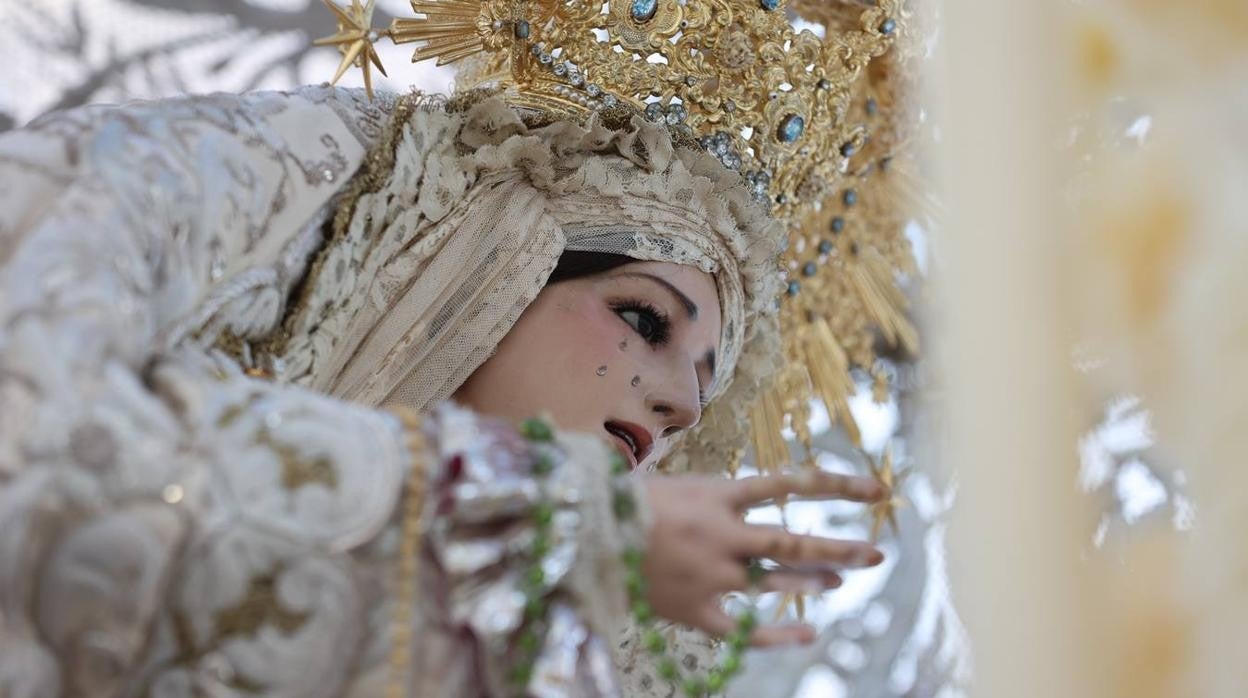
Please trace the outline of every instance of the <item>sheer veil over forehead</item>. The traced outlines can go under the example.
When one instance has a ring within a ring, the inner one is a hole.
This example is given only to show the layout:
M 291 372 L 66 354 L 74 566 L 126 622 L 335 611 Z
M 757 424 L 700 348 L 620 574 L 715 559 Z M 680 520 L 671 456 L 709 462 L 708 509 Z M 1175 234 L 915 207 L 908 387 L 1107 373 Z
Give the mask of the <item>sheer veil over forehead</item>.
M 722 469 L 731 453 L 745 447 L 749 409 L 779 350 L 773 305 L 779 281 L 776 261 L 782 230 L 752 199 L 738 177 L 701 150 L 677 146 L 667 129 L 634 117 L 596 115 L 582 125 L 512 108 L 497 98 L 474 95 L 449 104 L 409 96 L 396 103 L 390 134 L 369 159 L 335 219 L 334 235 L 319 259 L 286 329 L 291 341 L 282 351 L 289 375 L 300 383 L 366 404 L 400 403 L 422 409 L 450 396 L 491 353 L 542 288 L 564 250 L 595 251 L 695 266 L 715 276 L 723 316 L 720 355 L 709 408 L 675 460 L 677 468 Z

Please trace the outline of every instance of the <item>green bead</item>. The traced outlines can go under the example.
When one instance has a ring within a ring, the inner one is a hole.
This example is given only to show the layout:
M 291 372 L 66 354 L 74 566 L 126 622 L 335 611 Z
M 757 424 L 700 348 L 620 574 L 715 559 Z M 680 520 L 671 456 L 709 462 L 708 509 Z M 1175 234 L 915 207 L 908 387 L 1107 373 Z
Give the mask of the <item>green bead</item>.
M 526 580 L 532 587 L 540 587 L 545 580 L 544 572 L 540 566 L 536 566 L 529 568 L 526 572 Z
M 540 618 L 545 614 L 546 607 L 544 599 L 540 597 L 531 597 L 526 600 L 525 609 L 525 614 L 528 619 L 533 620 Z
M 653 612 L 649 604 L 643 600 L 637 600 L 632 605 L 632 612 L 634 616 L 639 622 L 644 623 L 649 622 L 653 617 Z
M 532 654 L 538 649 L 539 641 L 537 633 L 530 627 L 522 633 L 519 639 L 519 644 L 521 648 L 525 653 Z
M 628 548 L 623 554 L 623 560 L 631 569 L 639 569 L 643 560 L 643 554 L 640 550 L 633 548 Z
M 706 683 L 708 691 L 715 693 L 723 690 L 726 683 L 726 678 L 719 670 L 712 670 L 708 675 Z
M 657 654 L 662 653 L 666 647 L 666 642 L 663 636 L 657 630 L 647 630 L 644 636 L 644 643 L 648 651 Z
M 544 557 L 550 551 L 550 544 L 549 537 L 544 533 L 538 533 L 534 540 L 532 554 L 538 558 Z
M 553 438 L 553 432 L 550 426 L 540 419 L 536 418 L 525 419 L 521 424 L 520 429 L 521 434 L 526 438 L 535 442 L 550 442 Z
M 515 684 L 521 686 L 527 685 L 532 676 L 532 665 L 525 663 L 516 666 L 512 670 L 510 676 L 511 681 Z
M 609 457 L 609 462 L 611 469 L 612 475 L 621 475 L 629 472 L 629 463 L 618 451 L 611 451 Z
M 553 470 L 554 466 L 553 460 L 548 455 L 542 454 L 536 460 L 533 467 L 533 472 L 537 475 L 547 475 Z
M 631 493 L 622 491 L 616 493 L 613 500 L 614 511 L 618 519 L 630 519 L 635 514 L 636 506 L 634 499 Z
M 553 518 L 554 509 L 549 503 L 539 503 L 534 510 L 534 519 L 536 524 L 540 527 L 544 528 L 549 526 Z
M 738 628 L 742 634 L 748 636 L 751 631 L 757 626 L 757 618 L 755 614 L 752 610 L 748 610 L 742 614 L 738 620 Z
M 741 669 L 740 660 L 740 656 L 737 654 L 728 654 L 723 660 L 721 664 L 721 671 L 726 678 L 736 674 Z
M 683 685 L 683 690 L 686 696 L 698 698 L 705 695 L 707 689 L 705 681 L 700 679 L 690 678 L 685 681 Z
M 727 636 L 726 641 L 730 648 L 735 652 L 739 653 L 744 650 L 747 644 L 747 636 L 739 631 L 734 631 Z
M 747 578 L 750 586 L 757 586 L 767 574 L 767 570 L 763 566 L 757 559 L 752 559 L 747 566 Z
M 676 679 L 678 675 L 678 671 L 676 663 L 669 658 L 663 658 L 658 665 L 658 673 L 661 678 L 668 681 L 672 681 Z
M 644 597 L 646 586 L 644 579 L 638 570 L 630 568 L 627 574 L 626 583 L 630 598 L 635 598 Z

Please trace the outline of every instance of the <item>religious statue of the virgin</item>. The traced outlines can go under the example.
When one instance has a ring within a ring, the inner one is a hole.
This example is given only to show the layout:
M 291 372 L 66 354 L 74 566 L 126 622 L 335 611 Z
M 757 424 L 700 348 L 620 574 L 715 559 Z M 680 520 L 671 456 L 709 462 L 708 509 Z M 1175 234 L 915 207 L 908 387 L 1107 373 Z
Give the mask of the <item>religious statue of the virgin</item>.
M 0 686 L 3 696 L 706 695 L 724 690 L 745 647 L 810 641 L 809 626 L 770 624 L 720 607 L 725 592 L 804 592 L 838 585 L 840 572 L 883 560 L 871 542 L 826 539 L 743 522 L 747 508 L 792 497 L 839 498 L 888 506 L 888 483 L 798 468 L 782 471 L 814 396 L 844 421 L 849 366 L 870 366 L 874 332 L 911 342 L 893 279 L 907 253 L 856 218 L 851 155 L 867 151 L 884 166 L 888 139 L 873 139 L 857 115 L 868 65 L 889 48 L 905 20 L 895 0 L 866 5 L 772 0 L 413 0 L 414 17 L 374 30 L 371 0 L 333 9 L 345 68 L 363 67 L 368 87 L 195 97 L 57 112 L 0 138 Z M 380 38 L 418 43 L 416 59 L 466 60 L 460 90 L 448 96 L 373 94 L 369 77 Z M 752 438 L 760 477 L 731 479 Z

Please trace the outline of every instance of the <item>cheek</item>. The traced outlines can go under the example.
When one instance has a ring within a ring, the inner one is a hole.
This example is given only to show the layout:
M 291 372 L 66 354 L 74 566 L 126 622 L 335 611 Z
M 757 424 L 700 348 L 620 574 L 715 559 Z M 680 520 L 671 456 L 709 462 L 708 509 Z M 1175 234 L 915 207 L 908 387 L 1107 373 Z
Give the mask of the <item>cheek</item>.
M 595 307 L 585 309 L 580 314 L 579 320 L 582 324 L 584 334 L 595 352 L 598 352 L 607 358 L 613 358 L 618 352 L 618 346 L 620 342 L 628 341 L 633 335 L 631 331 L 619 318 L 615 313 L 603 304 L 599 304 Z
M 548 350 L 562 362 L 566 361 L 579 366 L 595 369 L 614 358 L 612 350 L 625 338 L 627 330 L 611 310 L 597 298 L 574 298 L 570 303 L 554 305 L 534 318 L 545 338 L 543 342 Z
M 598 430 L 611 405 L 626 397 L 619 386 L 623 375 L 624 387 L 631 376 L 629 362 L 620 344 L 629 340 L 629 330 L 600 298 L 581 293 L 571 297 L 543 298 L 528 309 L 504 340 L 496 353 L 470 381 L 471 395 L 478 398 L 473 406 L 519 419 L 546 411 L 563 427 L 583 431 Z

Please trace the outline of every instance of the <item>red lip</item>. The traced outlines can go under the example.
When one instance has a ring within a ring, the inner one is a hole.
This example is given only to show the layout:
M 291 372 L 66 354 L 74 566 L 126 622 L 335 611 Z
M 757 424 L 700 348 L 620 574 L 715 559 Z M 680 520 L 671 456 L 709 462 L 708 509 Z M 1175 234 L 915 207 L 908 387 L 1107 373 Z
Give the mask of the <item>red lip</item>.
M 613 438 L 622 455 L 629 459 L 631 467 L 635 469 L 652 452 L 653 438 L 648 431 L 636 424 L 619 420 L 609 420 L 604 423 L 604 428 Z

